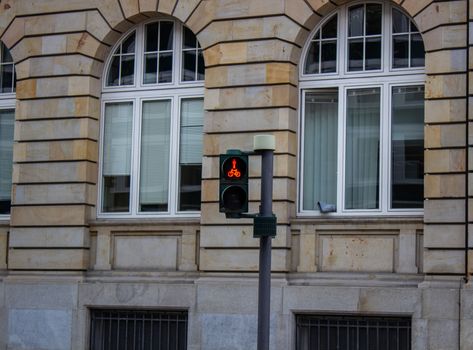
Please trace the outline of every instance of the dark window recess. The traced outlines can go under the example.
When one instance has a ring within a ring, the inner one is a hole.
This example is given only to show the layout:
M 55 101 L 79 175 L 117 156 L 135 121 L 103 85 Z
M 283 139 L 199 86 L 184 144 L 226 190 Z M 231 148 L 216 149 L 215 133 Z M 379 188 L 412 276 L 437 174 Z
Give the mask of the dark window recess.
M 187 349 L 187 323 L 188 317 L 186 311 L 162 311 L 140 310 L 100 310 L 96 309 L 91 311 L 90 346 L 91 350 L 149 350 L 153 349 L 162 350 L 183 350 Z
M 406 317 L 355 316 L 339 316 L 305 315 L 296 315 L 296 350 L 406 350 L 411 350 L 411 319 Z

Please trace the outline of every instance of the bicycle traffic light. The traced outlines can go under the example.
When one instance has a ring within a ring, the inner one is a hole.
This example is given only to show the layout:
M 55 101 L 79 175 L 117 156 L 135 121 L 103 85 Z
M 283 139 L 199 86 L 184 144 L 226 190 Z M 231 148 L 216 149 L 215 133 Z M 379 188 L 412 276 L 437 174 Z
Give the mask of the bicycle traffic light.
M 226 154 L 220 154 L 220 173 L 219 177 L 220 181 L 219 190 L 219 211 L 225 213 L 227 217 L 238 217 L 238 214 L 248 212 L 248 155 L 238 150 L 228 150 Z

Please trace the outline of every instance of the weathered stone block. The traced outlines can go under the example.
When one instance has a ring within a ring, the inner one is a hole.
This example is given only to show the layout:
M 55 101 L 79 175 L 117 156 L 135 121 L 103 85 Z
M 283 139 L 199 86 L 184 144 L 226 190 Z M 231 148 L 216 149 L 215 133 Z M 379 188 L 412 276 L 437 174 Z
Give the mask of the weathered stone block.
M 428 334 L 428 338 L 429 350 L 455 350 L 459 349 L 459 323 L 457 318 L 450 320 L 429 320 L 428 323 L 429 330 Z
M 14 143 L 14 162 L 29 162 L 52 161 L 77 160 L 85 160 L 97 161 L 98 155 L 98 143 L 90 140 L 74 140 L 70 141 L 63 140 L 59 141 L 31 142 Z M 37 136 L 33 132 L 33 137 Z
M 112 265 L 114 269 L 137 269 L 170 270 L 177 270 L 178 246 L 178 241 L 177 237 L 166 237 L 148 236 L 114 236 L 113 242 L 114 246 Z
M 73 118 L 69 119 L 32 121 L 24 121 L 16 123 L 15 134 L 15 140 L 20 141 L 40 141 L 38 140 L 70 139 L 87 138 L 97 140 L 99 132 L 98 129 L 99 128 L 98 121 L 88 118 Z M 69 147 L 74 146 L 78 149 L 87 145 L 83 140 L 82 144 L 77 142 L 74 144 L 66 143 Z M 56 143 L 54 145 L 58 148 L 60 148 L 60 144 Z
M 46 163 L 14 164 L 13 169 L 13 174 L 12 178 L 14 183 L 40 183 L 63 182 L 90 182 L 95 183 L 97 175 L 97 164 L 81 161 L 76 162 Z
M 75 283 L 69 284 L 65 283 L 49 284 L 30 283 L 8 283 L 5 288 L 6 294 L 6 302 L 9 308 L 14 309 L 31 309 L 35 310 L 42 309 L 73 309 L 77 307 L 78 289 Z
M 235 222 L 234 225 L 218 226 L 202 226 L 200 233 L 200 247 L 210 248 L 223 247 L 255 248 L 259 247 L 259 239 L 253 238 L 253 224 L 246 225 L 242 225 L 238 222 Z M 284 247 L 288 247 L 289 243 L 289 234 L 287 226 L 283 225 L 279 225 L 277 228 L 277 232 L 276 236 L 272 241 L 272 246 L 277 248 Z
M 259 251 L 256 249 L 236 249 L 231 252 L 227 249 L 200 249 L 200 270 L 205 271 L 258 271 L 258 265 Z M 288 250 L 274 249 L 272 251 L 272 271 L 284 272 L 288 271 L 289 261 L 289 254 Z
M 421 304 L 422 299 L 420 290 L 414 288 L 365 288 L 360 290 L 359 302 L 358 307 L 359 311 L 365 313 L 406 314 L 411 314 L 420 316 Z
M 460 248 L 464 247 L 465 243 L 465 225 L 424 225 L 424 247 L 431 248 Z
M 444 51 L 439 51 L 428 53 L 426 55 L 426 66 L 428 69 L 427 74 L 431 74 L 453 72 L 460 72 L 464 71 L 466 64 L 466 49 L 454 49 L 456 50 Z
M 146 13 L 150 12 L 154 14 L 156 12 L 158 0 L 139 0 L 139 9 L 140 9 L 142 13 Z
M 88 266 L 88 250 L 84 249 L 13 249 L 9 249 L 8 265 L 10 269 L 31 270 L 86 270 Z
M 459 24 L 461 25 L 440 26 L 423 34 L 424 45 L 426 51 L 431 51 L 441 49 L 464 47 L 466 46 L 466 25 Z M 429 68 L 427 65 L 426 69 L 428 72 Z
M 465 176 L 457 174 L 453 175 L 433 175 L 427 174 L 424 179 L 424 193 L 425 197 L 429 198 L 456 197 L 465 197 Z
M 433 3 L 415 17 L 415 22 L 419 29 L 423 32 L 440 25 L 444 25 L 450 23 L 458 23 L 466 21 L 466 7 L 464 2 L 460 1 L 448 1 L 446 2 L 439 2 Z M 409 4 L 411 7 L 413 4 Z
M 466 99 L 454 99 L 452 100 L 433 100 L 425 101 L 425 119 L 426 123 L 451 122 L 466 121 Z
M 7 259 L 8 239 L 7 230 L 2 227 L 0 227 L 0 270 L 4 270 L 8 268 L 6 263 Z M 1 298 L 2 297 L 1 292 L 2 287 L 0 282 L 0 297 Z M 2 302 L 0 298 L 0 301 L 0 309 L 2 306 Z
M 447 274 L 454 273 L 460 274 L 464 273 L 465 269 L 465 258 L 464 251 L 452 250 L 430 250 L 426 249 L 424 252 L 424 273 L 436 273 L 440 274 L 443 273 Z
M 66 206 L 62 205 L 51 205 L 47 206 L 28 206 L 22 207 L 20 206 L 12 207 L 11 214 L 11 226 L 49 226 L 66 225 L 64 226 L 73 225 L 86 225 L 89 215 L 90 207 L 83 205 L 70 205 Z
M 461 97 L 465 96 L 466 90 L 466 74 L 452 74 L 450 75 L 431 75 L 426 78 L 425 93 L 425 98 L 434 98 L 457 97 Z
M 17 101 L 16 116 L 18 120 L 51 118 L 78 117 L 90 117 L 98 120 L 100 113 L 100 103 L 98 99 L 87 97 L 63 97 L 61 98 L 57 98 L 22 101 Z
M 436 319 L 456 319 L 459 314 L 459 289 L 447 289 L 427 288 L 422 290 L 422 318 L 431 320 Z
M 424 201 L 424 223 L 463 223 L 465 219 L 465 201 L 458 199 L 442 199 L 434 200 L 433 199 Z
M 71 348 L 72 314 L 71 310 L 50 310 L 44 309 L 40 310 L 26 309 L 12 309 L 9 311 L 8 344 L 8 348 L 44 349 L 59 350 Z
M 11 248 L 17 248 L 40 247 L 44 248 L 65 247 L 70 248 L 85 247 L 89 247 L 89 233 L 87 228 L 79 227 L 51 227 L 19 228 L 14 227 L 10 229 L 9 246 Z
M 437 150 L 425 150 L 425 173 L 438 173 L 457 172 L 461 172 L 465 170 L 466 163 L 465 159 L 466 157 L 465 150 L 461 149 L 456 149 L 444 150 L 441 149 Z
M 375 272 L 394 272 L 394 237 L 372 237 L 366 236 L 362 237 L 344 236 L 346 237 L 332 236 L 327 236 L 320 239 L 320 254 L 319 256 L 320 262 L 319 266 L 322 271 L 354 271 L 359 272 L 364 271 Z
M 465 141 L 466 137 L 465 125 L 459 124 L 454 124 L 450 125 L 425 125 L 425 147 L 427 148 L 458 147 L 467 145 Z

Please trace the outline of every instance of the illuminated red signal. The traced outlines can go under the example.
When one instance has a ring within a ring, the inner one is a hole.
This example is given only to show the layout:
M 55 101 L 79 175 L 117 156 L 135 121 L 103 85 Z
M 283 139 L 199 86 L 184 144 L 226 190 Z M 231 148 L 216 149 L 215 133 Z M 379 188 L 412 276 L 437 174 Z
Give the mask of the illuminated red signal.
M 236 159 L 232 159 L 232 167 L 230 171 L 228 171 L 227 176 L 231 178 L 232 177 L 240 178 L 241 177 L 241 173 L 236 166 L 237 162 L 237 160 Z
M 220 156 L 220 168 L 219 211 L 226 213 L 227 217 L 231 217 L 238 213 L 243 213 L 248 211 L 248 155 L 247 155 L 240 151 L 235 152 L 239 154 L 232 153 L 222 154 Z
M 246 160 L 241 157 L 229 157 L 222 162 L 222 175 L 228 180 L 234 180 L 232 181 L 238 180 L 246 176 L 247 164 Z

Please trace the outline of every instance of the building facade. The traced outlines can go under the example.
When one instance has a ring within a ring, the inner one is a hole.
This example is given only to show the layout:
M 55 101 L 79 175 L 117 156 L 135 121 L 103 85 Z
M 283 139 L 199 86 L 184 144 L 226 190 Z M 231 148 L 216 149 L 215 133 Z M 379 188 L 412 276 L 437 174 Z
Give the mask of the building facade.
M 272 253 L 271 350 L 310 349 L 354 348 L 353 339 L 370 349 L 473 349 L 473 234 L 468 230 L 473 222 L 470 141 L 473 137 L 470 108 L 472 75 L 470 23 L 473 18 L 472 0 L 237 0 L 34 0 L 0 0 L 0 243 L 0 349 L 115 349 L 132 340 L 153 348 L 155 339 L 166 349 L 256 349 L 258 244 L 249 219 L 227 219 L 219 210 L 219 155 L 229 149 L 252 150 L 255 134 L 275 135 L 274 205 L 278 225 Z M 258 210 L 261 168 L 258 156 L 249 156 L 250 213 Z

